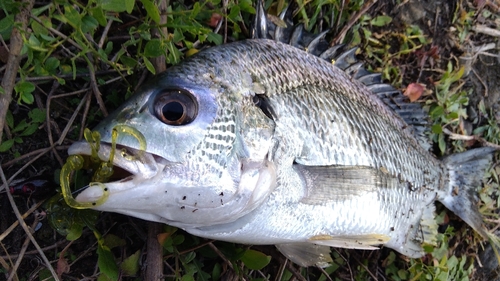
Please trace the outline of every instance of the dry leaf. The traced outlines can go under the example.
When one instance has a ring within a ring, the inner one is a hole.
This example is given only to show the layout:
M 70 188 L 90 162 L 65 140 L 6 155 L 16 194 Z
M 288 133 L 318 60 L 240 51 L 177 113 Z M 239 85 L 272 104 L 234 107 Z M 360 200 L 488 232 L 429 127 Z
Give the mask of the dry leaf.
M 217 13 L 212 13 L 211 17 L 208 24 L 209 26 L 215 28 L 219 23 L 222 18 L 222 15 L 221 15 Z
M 62 274 L 65 273 L 69 273 L 70 269 L 69 263 L 68 263 L 63 254 L 61 254 L 57 262 L 57 265 L 56 272 L 59 278 L 61 278 Z
M 413 102 L 419 99 L 422 95 L 425 89 L 426 88 L 422 85 L 417 83 L 410 83 L 404 92 L 404 95 L 408 97 L 410 100 L 410 102 Z

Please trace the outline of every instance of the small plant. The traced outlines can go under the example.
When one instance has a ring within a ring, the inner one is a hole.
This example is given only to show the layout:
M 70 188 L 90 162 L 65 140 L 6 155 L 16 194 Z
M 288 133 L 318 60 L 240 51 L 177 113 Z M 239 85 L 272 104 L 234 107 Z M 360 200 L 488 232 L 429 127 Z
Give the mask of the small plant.
M 25 118 L 15 123 L 14 117 L 10 109 L 7 113 L 6 118 L 6 123 L 10 130 L 12 134 L 12 139 L 4 139 L 0 145 L 0 152 L 4 152 L 15 149 L 15 144 L 23 144 L 23 139 L 32 135 L 37 131 L 39 127 L 45 120 L 46 116 L 45 111 L 36 108 L 28 111 L 28 118 Z M 15 158 L 19 156 L 18 152 L 13 151 Z M 3 138 L 7 138 L 5 134 Z
M 445 154 L 447 147 L 445 136 L 443 129 L 449 127 L 453 132 L 458 130 L 461 120 L 467 118 L 467 114 L 466 107 L 469 102 L 469 92 L 468 92 L 462 88 L 463 82 L 459 81 L 464 72 L 464 68 L 454 70 L 450 61 L 446 71 L 442 76 L 441 80 L 435 83 L 435 87 L 436 100 L 432 101 L 427 101 L 430 117 L 433 122 L 431 138 L 433 142 L 437 143 L 442 154 Z

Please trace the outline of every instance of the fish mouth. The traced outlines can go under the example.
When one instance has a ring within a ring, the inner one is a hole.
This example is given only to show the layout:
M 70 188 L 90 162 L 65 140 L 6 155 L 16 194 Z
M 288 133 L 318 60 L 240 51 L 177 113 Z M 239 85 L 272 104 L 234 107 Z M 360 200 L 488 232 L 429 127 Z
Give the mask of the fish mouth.
M 113 159 L 109 159 L 113 149 L 111 145 L 107 143 L 101 142 L 97 155 L 100 161 L 104 162 L 108 162 L 112 164 L 113 173 L 109 182 L 103 182 L 96 185 L 92 183 L 78 190 L 75 200 L 82 203 L 98 201 L 104 195 L 103 186 L 111 193 L 117 193 L 132 189 L 143 180 L 155 177 L 160 169 L 160 166 L 164 166 L 166 160 L 158 156 L 145 151 L 123 146 L 117 145 L 115 150 Z M 85 157 L 92 157 L 92 146 L 87 142 L 77 142 L 70 146 L 68 150 L 68 155 L 77 155 Z

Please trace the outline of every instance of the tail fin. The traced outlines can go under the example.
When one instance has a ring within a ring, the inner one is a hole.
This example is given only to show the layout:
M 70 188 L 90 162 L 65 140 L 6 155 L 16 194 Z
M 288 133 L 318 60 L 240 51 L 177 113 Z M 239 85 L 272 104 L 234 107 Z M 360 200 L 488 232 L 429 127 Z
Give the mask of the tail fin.
M 491 238 L 489 233 L 483 224 L 483 219 L 477 207 L 476 202 L 475 190 L 480 184 L 483 178 L 485 171 L 491 163 L 493 152 L 497 149 L 489 147 L 483 147 L 452 155 L 445 158 L 443 162 L 448 170 L 449 174 L 448 187 L 438 192 L 438 200 L 457 215 L 468 224 L 483 237 L 487 239 Z

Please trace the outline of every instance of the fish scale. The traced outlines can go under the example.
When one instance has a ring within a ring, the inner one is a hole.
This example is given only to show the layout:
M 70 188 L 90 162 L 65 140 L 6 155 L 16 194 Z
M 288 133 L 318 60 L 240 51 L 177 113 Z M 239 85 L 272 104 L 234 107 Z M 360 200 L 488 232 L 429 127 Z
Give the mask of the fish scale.
M 343 53 L 339 47 L 328 48 L 322 40 L 326 33 L 314 37 L 299 28 L 270 27 L 262 17 L 262 7 L 258 8 L 258 27 L 253 33 L 266 38 L 271 33 L 280 38 L 290 38 L 292 45 L 262 38 L 221 45 L 200 52 L 156 77 L 96 127 L 102 141 L 99 156 L 102 161 L 108 161 L 113 127 L 129 128 L 146 141 L 146 149 L 140 151 L 136 139 L 126 134 L 120 135 L 115 141 L 132 156 L 112 159 L 113 164 L 130 172 L 132 176 L 112 182 L 89 186 L 77 196 L 76 201 L 83 203 L 94 202 L 96 210 L 116 212 L 176 226 L 201 237 L 248 244 L 275 244 L 282 253 L 298 264 L 323 266 L 332 261 L 329 255 L 330 247 L 374 249 L 379 245 L 384 245 L 410 257 L 421 257 L 424 253 L 422 244 L 436 242 L 437 227 L 434 217 L 434 201 L 438 200 L 459 216 L 484 237 L 492 238 L 483 225 L 472 194 L 490 164 L 494 148 L 478 148 L 439 160 L 426 150 L 426 141 L 422 139 L 425 114 L 417 104 L 407 104 L 401 94 L 391 86 L 380 83 L 380 76 L 370 74 L 355 59 L 353 49 Z M 197 116 L 187 121 L 181 118 L 171 125 L 162 114 L 170 111 L 169 102 L 179 104 L 178 94 L 195 103 L 182 104 L 183 108 L 197 109 Z M 91 155 L 91 149 L 88 143 L 77 142 L 70 147 L 69 154 Z M 103 201 L 103 185 L 109 194 Z M 140 159 L 149 159 L 147 165 Z

